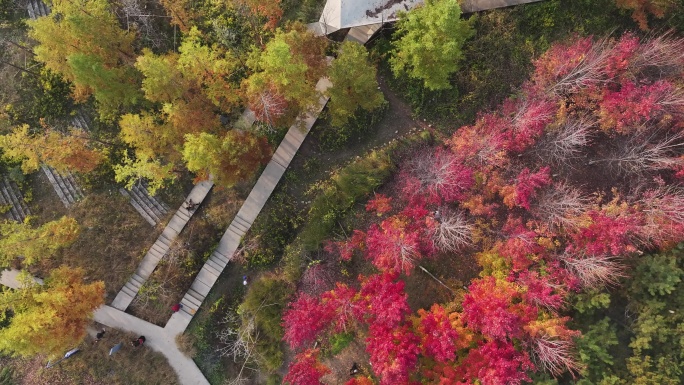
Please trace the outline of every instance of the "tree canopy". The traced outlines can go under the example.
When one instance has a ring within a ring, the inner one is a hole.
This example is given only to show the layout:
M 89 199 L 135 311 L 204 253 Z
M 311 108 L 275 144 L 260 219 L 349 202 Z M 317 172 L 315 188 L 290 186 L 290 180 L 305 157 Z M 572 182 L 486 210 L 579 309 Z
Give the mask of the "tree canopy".
M 375 67 L 369 62 L 367 50 L 363 46 L 353 42 L 346 41 L 341 46 L 337 57 L 332 63 L 328 72 L 329 78 L 333 85 L 328 91 L 330 98 L 330 111 L 332 118 L 332 124 L 339 127 L 345 123 L 356 113 L 359 108 L 367 111 L 371 111 L 379 107 L 384 101 L 383 95 L 378 86 Z
M 57 250 L 74 242 L 79 234 L 79 226 L 75 219 L 68 217 L 63 217 L 58 220 L 46 223 L 36 228 L 32 227 L 28 221 L 22 223 L 5 221 L 0 224 L 0 267 L 9 267 L 14 260 L 19 259 L 25 267 L 37 262 L 44 258 L 48 258 L 54 255 Z
M 74 84 L 73 97 L 79 101 L 84 101 L 89 95 L 95 95 L 102 117 L 112 118 L 120 107 L 132 105 L 139 99 L 138 75 L 131 65 L 135 59 L 135 52 L 133 45 L 135 33 L 120 28 L 118 21 L 111 10 L 111 4 L 106 0 L 77 1 L 73 0 L 56 0 L 51 3 L 52 14 L 29 23 L 31 29 L 29 35 L 39 43 L 34 49 L 36 60 L 44 63 L 47 68 L 58 73 Z
M 86 329 L 94 310 L 104 303 L 104 282 L 83 283 L 84 270 L 63 266 L 52 271 L 44 285 L 34 284 L 19 290 L 3 290 L 0 294 L 0 321 L 9 319 L 9 325 L 0 329 L 0 351 L 14 355 L 27 356 L 38 354 L 45 354 L 55 357 L 78 345 L 86 335 Z
M 406 72 L 410 77 L 422 80 L 426 88 L 433 90 L 451 88 L 449 76 L 458 70 L 459 63 L 463 58 L 462 48 L 466 40 L 475 34 L 470 22 L 462 20 L 460 7 L 457 0 L 426 0 L 423 6 L 418 7 L 406 13 L 401 13 L 398 21 L 396 34 L 397 38 L 393 44 L 394 50 L 390 61 L 393 72 L 397 75 Z

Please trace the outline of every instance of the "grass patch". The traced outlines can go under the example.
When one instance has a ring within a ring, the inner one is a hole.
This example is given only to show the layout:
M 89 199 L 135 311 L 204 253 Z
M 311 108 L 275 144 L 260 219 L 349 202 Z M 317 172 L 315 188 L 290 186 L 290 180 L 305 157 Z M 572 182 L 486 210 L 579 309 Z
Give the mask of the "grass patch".
M 179 384 L 176 374 L 162 354 L 145 347 L 134 350 L 128 342 L 138 336 L 113 329 L 108 328 L 105 338 L 97 343 L 93 343 L 93 339 L 89 336 L 79 347 L 81 351 L 51 368 L 45 368 L 46 362 L 44 357 L 4 359 L 3 366 L 7 365 L 11 369 L 14 382 L 35 385 L 85 385 L 104 384 L 129 385 L 170 385 Z M 124 342 L 124 346 L 113 356 L 108 356 L 109 348 L 120 342 Z

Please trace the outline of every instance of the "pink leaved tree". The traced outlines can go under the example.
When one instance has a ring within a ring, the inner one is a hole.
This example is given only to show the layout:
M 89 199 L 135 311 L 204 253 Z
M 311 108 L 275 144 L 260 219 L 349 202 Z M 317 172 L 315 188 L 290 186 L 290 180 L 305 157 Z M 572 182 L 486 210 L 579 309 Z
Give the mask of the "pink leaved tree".
M 521 152 L 533 145 L 542 134 L 547 125 L 554 119 L 557 106 L 553 101 L 544 99 L 536 100 L 526 99 L 517 103 L 510 126 L 506 133 L 506 141 L 505 148 L 509 151 L 515 153 Z
M 425 150 L 419 153 L 407 162 L 405 168 L 400 174 L 403 195 L 410 201 L 419 196 L 424 196 L 428 203 L 438 205 L 456 201 L 465 197 L 465 193 L 474 183 L 472 170 L 461 164 L 451 151 L 440 147 L 435 150 Z
M 286 375 L 283 380 L 283 383 L 289 385 L 323 385 L 321 378 L 326 374 L 330 372 L 330 370 L 318 361 L 319 349 L 309 349 L 297 355 L 293 360 L 289 367 Z
M 401 326 L 391 328 L 381 324 L 371 324 L 366 342 L 366 349 L 370 356 L 370 362 L 376 375 L 380 378 L 380 385 L 408 384 L 410 375 L 416 370 L 416 366 L 420 350 L 419 344 L 420 340 L 413 332 L 409 326 L 405 324 Z
M 447 311 L 441 306 L 437 304 L 433 304 L 429 312 L 422 309 L 418 310 L 419 320 L 417 333 L 420 338 L 420 346 L 423 351 L 423 355 L 434 359 L 439 362 L 445 363 L 454 360 L 456 355 L 456 341 L 460 337 L 453 327 Z
M 516 179 L 514 186 L 505 186 L 502 191 L 504 202 L 510 208 L 517 206 L 530 210 L 530 206 L 539 189 L 546 186 L 550 185 L 552 182 L 550 174 L 550 167 L 546 166 L 539 169 L 536 173 L 532 173 L 528 168 L 523 169 Z
M 295 301 L 289 304 L 288 308 L 283 315 L 284 340 L 289 344 L 292 349 L 296 349 L 301 347 L 314 341 L 323 330 L 329 325 L 332 320 L 334 313 L 330 307 L 323 304 L 317 299 L 312 297 L 305 293 L 300 293 Z
M 370 276 L 362 279 L 361 289 L 357 308 L 365 310 L 364 315 L 366 322 L 373 325 L 381 325 L 390 329 L 398 326 L 404 321 L 406 316 L 411 312 L 407 302 L 407 295 L 404 290 L 404 281 L 395 281 L 398 275 L 385 273 Z
M 470 350 L 468 354 L 457 370 L 462 371 L 463 383 L 472 384 L 478 382 L 482 384 L 493 385 L 517 385 L 532 381 L 527 374 L 528 371 L 534 371 L 535 367 L 530 358 L 527 352 L 517 350 L 511 341 L 492 340 L 487 342 L 481 342 L 478 348 Z
M 333 330 L 335 333 L 344 332 L 349 332 L 358 320 L 363 320 L 366 309 L 362 308 L 356 290 L 338 282 L 335 288 L 327 292 L 322 295 L 322 301 L 327 308 L 331 309 L 334 315 L 332 320 Z
M 524 325 L 537 316 L 537 308 L 523 301 L 521 293 L 515 284 L 490 276 L 473 281 L 469 288 L 469 292 L 465 296 L 463 302 L 463 315 L 468 327 L 480 332 L 487 337 L 495 339 L 501 339 L 518 337 L 522 335 Z
M 379 226 L 374 224 L 368 231 L 366 239 L 366 257 L 371 260 L 376 267 L 382 271 L 394 273 L 404 272 L 406 275 L 410 274 L 418 260 L 422 258 L 421 251 L 421 232 L 414 229 L 409 225 L 407 218 L 400 216 L 393 216 L 383 221 Z

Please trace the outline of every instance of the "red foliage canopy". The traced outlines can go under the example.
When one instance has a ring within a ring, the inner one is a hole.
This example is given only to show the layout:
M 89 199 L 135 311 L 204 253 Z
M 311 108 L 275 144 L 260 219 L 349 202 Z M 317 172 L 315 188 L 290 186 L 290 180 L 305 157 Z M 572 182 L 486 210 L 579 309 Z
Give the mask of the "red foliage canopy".
M 410 329 L 407 325 L 392 328 L 382 324 L 377 323 L 372 325 L 369 330 L 369 335 L 366 340 L 367 346 L 367 350 L 370 355 L 370 360 L 374 371 L 381 379 L 380 383 L 384 385 L 409 384 L 409 375 L 415 370 L 420 350 L 418 345 L 420 340 Z
M 521 337 L 523 330 L 523 326 L 537 316 L 537 309 L 523 301 L 522 295 L 513 283 L 490 276 L 474 281 L 469 288 L 469 293 L 465 295 L 463 302 L 463 315 L 468 327 L 479 331 L 487 337 L 498 339 L 503 339 L 509 337 Z
M 406 315 L 410 313 L 410 309 L 407 302 L 407 296 L 404 290 L 404 281 L 395 281 L 398 275 L 385 273 L 370 276 L 362 280 L 359 304 L 359 309 L 366 309 L 366 320 L 372 325 L 381 325 L 388 328 L 392 328 L 401 324 L 404 320 Z
M 288 308 L 283 315 L 284 339 L 294 350 L 315 340 L 320 332 L 328 326 L 332 320 L 334 314 L 331 308 L 323 304 L 317 299 L 310 296 L 304 293 L 300 293 L 296 300 L 290 304 Z
M 536 369 L 527 353 L 516 350 L 511 342 L 495 340 L 480 344 L 479 348 L 471 350 L 466 358 L 459 367 L 464 380 L 473 383 L 478 379 L 482 384 L 493 385 L 514 385 L 532 381 L 525 372 Z
M 454 359 L 456 350 L 456 341 L 459 336 L 455 329 L 453 328 L 447 312 L 444 308 L 437 304 L 433 304 L 429 312 L 422 309 L 418 311 L 420 317 L 417 332 L 421 340 L 420 346 L 423 350 L 423 355 L 434 358 L 437 362 L 446 362 Z
M 330 370 L 318 361 L 318 349 L 310 349 L 297 355 L 289 366 L 287 375 L 283 379 L 283 384 L 294 385 L 322 385 L 320 378 L 325 374 L 330 372 Z

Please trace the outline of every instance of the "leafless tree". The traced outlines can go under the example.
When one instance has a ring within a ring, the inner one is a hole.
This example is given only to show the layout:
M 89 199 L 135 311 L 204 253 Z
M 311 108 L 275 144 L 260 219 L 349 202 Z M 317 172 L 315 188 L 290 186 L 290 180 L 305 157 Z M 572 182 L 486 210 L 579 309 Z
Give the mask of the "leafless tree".
M 627 69 L 637 81 L 642 78 L 659 79 L 674 76 L 678 76 L 684 72 L 684 39 L 680 38 L 675 38 L 671 32 L 666 34 L 646 40 L 637 48 L 633 56 L 629 61 Z
M 558 79 L 552 85 L 547 88 L 548 92 L 558 95 L 565 95 L 571 93 L 580 88 L 600 84 L 606 80 L 606 64 L 610 54 L 609 44 L 606 38 L 595 43 L 589 49 L 566 74 L 561 75 L 560 73 L 553 77 Z M 558 71 L 564 70 L 568 67 L 561 66 L 557 66 Z
M 670 168 L 675 168 L 679 166 L 684 166 L 684 160 L 679 157 L 681 150 L 684 145 L 684 133 L 680 131 L 675 133 L 663 133 L 658 130 L 652 130 L 645 133 L 628 137 L 621 141 L 608 157 L 604 159 L 590 161 L 589 164 L 602 163 L 606 163 L 614 171 L 623 174 L 627 174 L 640 175 L 652 171 Z
M 684 226 L 684 190 L 680 187 L 669 185 L 663 183 L 656 188 L 645 191 L 640 197 L 637 202 L 642 206 L 642 211 L 644 215 L 645 223 L 641 230 L 642 236 L 645 242 L 659 244 L 666 242 L 680 239 Z
M 589 197 L 585 195 L 577 188 L 572 187 L 565 183 L 557 183 L 539 193 L 538 198 L 531 208 L 531 211 L 534 216 L 548 225 L 551 229 L 568 228 L 576 228 L 580 226 L 578 218 L 588 210 L 591 202 Z
M 433 243 L 439 250 L 453 252 L 467 246 L 472 245 L 472 237 L 473 225 L 468 221 L 463 213 L 458 211 L 453 211 L 446 208 L 439 209 L 439 218 L 435 218 L 436 222 L 431 235 Z
M 553 130 L 546 133 L 538 142 L 534 151 L 542 160 L 550 162 L 554 164 L 567 164 L 570 160 L 578 158 L 585 147 L 591 143 L 592 128 L 596 123 L 587 117 L 578 117 L 576 118 L 570 118 Z
M 255 371 L 258 370 L 247 365 L 254 363 L 256 356 L 256 348 L 259 338 L 259 332 L 253 316 L 239 317 L 233 314 L 227 314 L 221 322 L 224 327 L 216 333 L 217 337 L 223 346 L 217 349 L 217 353 L 222 357 L 232 357 L 235 363 L 242 362 L 241 369 L 235 378 L 229 384 L 239 385 L 247 381 L 244 371 L 246 368 Z
M 255 95 L 250 98 L 250 109 L 254 111 L 259 128 L 265 131 L 270 132 L 275 131 L 276 122 L 284 115 L 288 107 L 287 102 L 283 97 L 279 95 L 275 89 L 269 88 Z
M 143 39 L 147 41 L 156 48 L 162 48 L 169 42 L 169 38 L 162 33 L 155 25 L 154 18 L 167 17 L 162 15 L 154 15 L 145 5 L 145 10 L 141 6 L 139 0 L 119 0 L 118 4 L 121 13 L 117 12 L 119 18 L 125 22 L 127 28 L 136 30 Z
M 245 239 L 236 250 L 231 257 L 229 261 L 241 264 L 246 263 L 247 253 L 257 250 L 261 246 L 260 241 L 260 236 L 252 236 Z
M 624 267 L 617 258 L 606 255 L 589 256 L 585 255 L 571 255 L 565 254 L 560 257 L 566 265 L 569 270 L 577 277 L 582 285 L 587 288 L 600 288 L 606 285 L 616 285 L 621 277 L 626 277 Z
M 539 366 L 554 376 L 558 376 L 567 371 L 573 374 L 580 371 L 581 366 L 578 362 L 574 354 L 575 348 L 572 340 L 553 337 L 545 335 L 533 339 L 532 344 L 534 355 Z
M 334 287 L 336 280 L 334 269 L 331 269 L 328 263 L 320 261 L 315 261 L 309 265 L 304 273 L 300 282 L 300 290 L 313 296 L 318 296 Z

